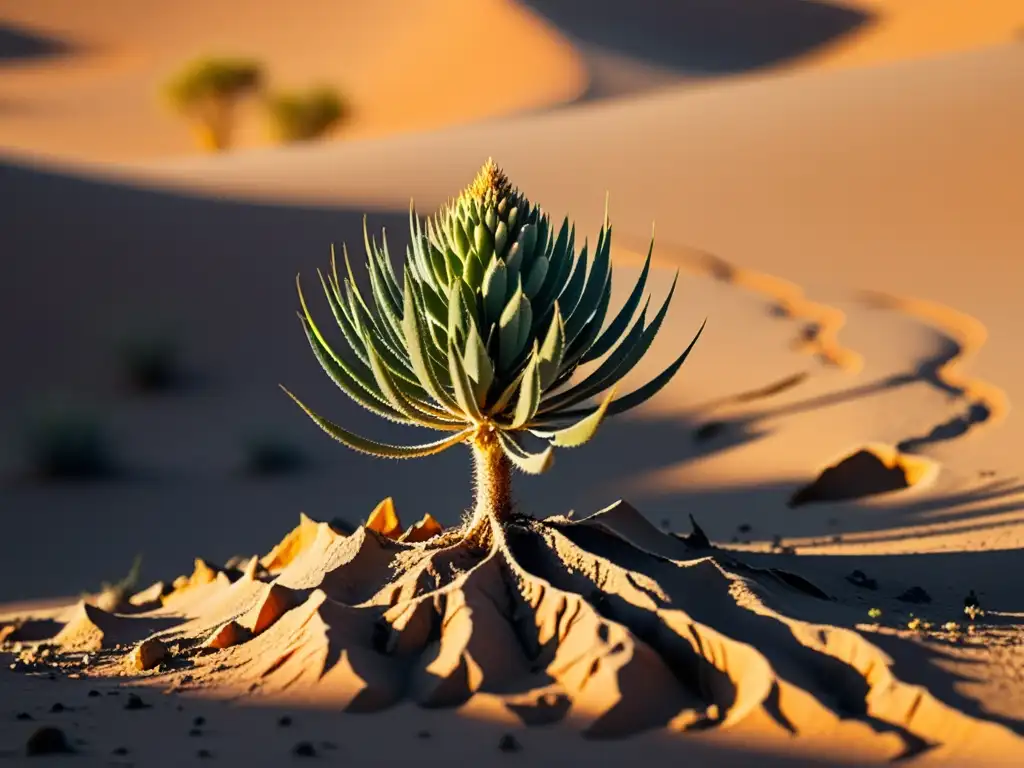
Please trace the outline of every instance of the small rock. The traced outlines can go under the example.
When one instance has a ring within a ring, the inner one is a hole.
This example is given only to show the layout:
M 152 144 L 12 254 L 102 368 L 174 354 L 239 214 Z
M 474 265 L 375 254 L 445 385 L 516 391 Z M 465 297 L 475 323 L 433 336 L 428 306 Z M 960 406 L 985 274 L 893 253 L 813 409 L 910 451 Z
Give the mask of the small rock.
M 197 751 L 197 757 L 204 759 L 212 758 L 212 754 L 209 750 L 205 749 L 201 749 Z
M 58 701 L 51 706 L 50 711 L 52 713 L 61 713 L 65 711 L 65 708 L 63 704 Z
M 127 755 L 129 751 L 126 747 L 118 747 L 112 750 L 112 754 L 116 755 L 121 756 Z
M 916 604 L 923 604 L 930 603 L 932 599 L 924 589 L 919 586 L 913 586 L 897 596 L 897 600 L 904 602 Z
M 91 698 L 93 698 L 101 696 L 100 692 L 97 690 L 93 689 L 88 692 L 87 696 Z
M 430 739 L 432 736 L 431 732 L 427 730 L 422 730 L 417 733 L 417 737 L 421 739 Z
M 54 727 L 42 727 L 35 731 L 29 738 L 26 744 L 26 755 L 33 756 L 66 753 L 71 753 L 73 750 L 62 731 Z
M 19 712 L 15 717 L 16 720 L 23 721 L 30 721 L 35 719 L 29 713 L 25 712 Z
M 516 752 L 521 750 L 522 748 L 517 739 L 512 734 L 506 734 L 501 737 L 498 746 L 499 750 L 505 752 Z
M 876 580 L 867 576 L 863 571 L 855 570 L 845 577 L 847 581 L 855 586 L 873 591 L 878 589 L 878 584 Z
M 130 694 L 125 704 L 124 709 L 129 710 L 140 710 L 150 708 L 150 706 L 143 701 L 139 695 L 133 693 Z
M 288 727 L 292 725 L 292 718 L 286 715 L 279 718 L 278 723 L 279 727 Z
M 242 626 L 236 621 L 232 620 L 227 622 L 217 629 L 204 645 L 208 648 L 219 650 L 234 646 L 244 642 L 250 638 L 252 634 L 248 629 Z
M 300 742 L 292 749 L 292 754 L 296 756 L 307 757 L 316 757 L 316 751 L 313 745 L 309 742 Z
M 197 727 L 204 725 L 206 721 L 205 717 L 201 716 L 196 716 L 193 721 L 193 725 Z
M 149 638 L 138 645 L 129 656 L 129 664 L 134 670 L 145 671 L 155 668 L 167 657 L 167 649 L 163 642 L 155 638 Z
M 746 523 L 742 523 L 737 526 L 737 532 L 745 534 L 751 532 L 752 528 L 750 524 Z

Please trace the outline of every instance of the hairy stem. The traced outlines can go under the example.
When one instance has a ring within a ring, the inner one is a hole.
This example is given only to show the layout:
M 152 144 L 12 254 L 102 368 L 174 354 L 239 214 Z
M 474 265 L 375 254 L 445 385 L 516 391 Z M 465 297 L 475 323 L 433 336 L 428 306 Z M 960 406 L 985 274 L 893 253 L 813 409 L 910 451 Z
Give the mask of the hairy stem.
M 512 510 L 511 481 L 511 465 L 493 433 L 484 433 L 477 437 L 472 444 L 475 486 L 474 512 L 470 530 L 475 531 L 486 525 L 487 521 L 492 518 L 501 523 L 510 517 Z

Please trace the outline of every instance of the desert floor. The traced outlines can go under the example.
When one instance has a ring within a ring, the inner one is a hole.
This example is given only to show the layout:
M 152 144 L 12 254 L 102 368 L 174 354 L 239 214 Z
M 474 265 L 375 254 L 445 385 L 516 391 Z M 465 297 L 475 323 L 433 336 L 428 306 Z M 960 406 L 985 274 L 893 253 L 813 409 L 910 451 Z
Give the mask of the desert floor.
M 406 523 L 428 514 L 451 526 L 471 501 L 467 452 L 393 464 L 348 452 L 323 436 L 276 387 L 282 382 L 335 421 L 386 440 L 397 435 L 339 395 L 312 359 L 295 316 L 294 274 L 313 286 L 334 242 L 361 251 L 362 213 L 402 251 L 410 197 L 424 214 L 445 202 L 492 155 L 530 198 L 594 237 L 609 193 L 618 302 L 637 275 L 655 221 L 654 302 L 663 298 L 677 268 L 683 275 L 663 333 L 631 381 L 658 372 L 707 317 L 707 329 L 680 375 L 641 411 L 609 422 L 585 450 L 560 452 L 549 475 L 517 478 L 520 504 L 533 514 L 587 516 L 624 497 L 658 529 L 686 533 L 691 513 L 724 556 L 801 575 L 836 600 L 761 596 L 800 633 L 849 628 L 889 659 L 882 667 L 929 702 L 910 731 L 937 747 L 914 752 L 919 762 L 1016 764 L 1024 748 L 1024 599 L 1017 585 L 1024 570 L 1024 418 L 1014 404 L 1024 393 L 1020 342 L 1024 239 L 1019 187 L 1024 174 L 1024 2 L 1005 0 L 936 2 L 767 0 L 763 2 L 593 3 L 584 18 L 546 0 L 290 4 L 107 2 L 98 9 L 56 0 L 0 1 L 0 348 L 7 363 L 0 381 L 0 597 L 6 617 L 47 610 L 59 626 L 80 594 L 121 577 L 141 552 L 144 583 L 190 573 L 196 556 L 221 564 L 234 555 L 264 555 L 305 515 L 359 523 L 388 495 Z M 92 681 L 10 671 L 0 673 L 0 748 L 13 764 L 31 730 L 46 722 L 79 739 L 82 763 L 109 764 L 111 750 L 123 745 L 140 764 L 180 765 L 205 748 L 219 758 L 251 762 L 309 739 L 321 754 L 358 761 L 478 759 L 615 762 L 645 754 L 652 762 L 824 764 L 889 761 L 907 746 L 871 718 L 878 673 L 861 667 L 866 715 L 780 730 L 757 719 L 699 733 L 654 732 L 600 743 L 581 738 L 570 714 L 560 726 L 527 728 L 499 696 L 480 693 L 452 712 L 402 704 L 378 715 L 344 715 L 295 702 L 236 707 L 193 692 L 144 691 L 152 709 L 126 713 L 109 677 Z M 259 52 L 288 85 L 323 77 L 348 89 L 356 112 L 334 141 L 286 148 L 269 147 L 256 116 L 247 116 L 239 150 L 215 157 L 193 154 L 187 128 L 160 106 L 154 91 L 169 69 L 195 52 Z M 99 482 L 43 483 L 30 478 L 23 437 L 35 414 L 55 403 L 82 408 L 105 428 L 120 472 Z M 127 394 L 120 378 L 118 344 L 138 334 L 169 334 L 180 347 L 187 380 L 166 394 Z M 246 445 L 257 434 L 297 446 L 309 465 L 278 477 L 245 472 Z M 796 692 L 828 708 L 829 679 L 801 677 L 799 655 L 785 662 L 759 648 Z M 824 469 L 860 452 L 822 503 L 790 504 Z M 986 612 L 968 635 L 962 605 L 972 589 Z M 511 730 L 524 752 L 505 756 L 494 745 Z M 727 635 L 728 615 L 709 612 L 699 623 Z M 897 597 L 923 587 L 932 602 L 912 605 Z M 846 580 L 855 569 L 878 582 L 873 591 Z M 200 739 L 187 734 L 199 714 L 211 724 Z M 934 629 L 910 631 L 911 613 Z M 160 675 L 134 681 L 161 689 Z M 275 725 L 287 708 L 295 724 Z

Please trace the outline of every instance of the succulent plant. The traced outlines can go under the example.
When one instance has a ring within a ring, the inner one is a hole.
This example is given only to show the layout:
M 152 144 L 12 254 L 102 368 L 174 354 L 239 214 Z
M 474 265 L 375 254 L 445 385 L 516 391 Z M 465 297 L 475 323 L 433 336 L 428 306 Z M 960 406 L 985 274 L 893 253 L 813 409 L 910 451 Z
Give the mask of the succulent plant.
M 344 274 L 340 278 L 332 252 L 331 274 L 319 278 L 334 317 L 349 349 L 341 355 L 332 347 L 310 314 L 297 277 L 303 328 L 317 360 L 338 387 L 365 409 L 394 422 L 448 433 L 438 441 L 415 445 L 388 445 L 359 436 L 318 415 L 284 389 L 324 431 L 352 449 L 376 456 L 399 459 L 427 456 L 466 442 L 472 449 L 476 479 L 475 519 L 506 519 L 512 512 L 511 467 L 537 474 L 550 468 L 555 447 L 572 448 L 590 441 L 605 416 L 620 414 L 643 403 L 665 386 L 683 364 L 704 327 L 664 371 L 634 391 L 617 397 L 616 385 L 646 353 L 664 321 L 677 282 L 653 317 L 648 320 L 649 298 L 644 301 L 654 239 L 638 280 L 623 306 L 609 319 L 612 278 L 610 255 L 611 231 L 607 215 L 591 254 L 586 243 L 577 252 L 575 228 L 566 218 L 556 233 L 548 216 L 511 185 L 505 174 L 489 159 L 472 183 L 434 217 L 423 220 L 410 208 L 410 241 L 401 283 L 394 270 L 385 234 L 378 245 L 363 228 L 370 289 L 366 297 L 356 281 L 347 251 L 343 246 Z M 531 450 L 523 441 L 529 435 L 542 441 L 540 450 Z M 594 368 L 574 382 L 574 374 L 592 363 Z

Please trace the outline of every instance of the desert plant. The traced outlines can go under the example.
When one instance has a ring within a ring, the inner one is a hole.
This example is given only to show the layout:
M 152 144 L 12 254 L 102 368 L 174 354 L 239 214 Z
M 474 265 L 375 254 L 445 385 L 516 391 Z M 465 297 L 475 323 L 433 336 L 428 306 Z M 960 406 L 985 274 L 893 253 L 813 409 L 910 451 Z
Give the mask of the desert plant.
M 287 440 L 270 433 L 251 436 L 245 444 L 244 469 L 249 474 L 259 476 L 281 475 L 295 472 L 307 466 L 308 458 L 300 448 Z
M 139 392 L 156 392 L 171 389 L 180 384 L 183 379 L 179 361 L 180 355 L 178 347 L 171 339 L 160 336 L 141 336 L 123 341 L 120 350 L 122 374 L 128 387 Z
M 586 243 L 577 254 L 574 228 L 566 218 L 556 234 L 547 215 L 512 186 L 504 173 L 490 159 L 470 185 L 434 218 L 423 221 L 410 209 L 410 240 L 401 287 L 394 273 L 385 236 L 379 246 L 363 228 L 371 292 L 367 301 L 355 280 L 347 252 L 343 248 L 346 276 L 340 282 L 333 257 L 331 275 L 319 277 L 335 319 L 352 354 L 341 355 L 331 347 L 310 314 L 297 277 L 303 327 L 316 358 L 335 384 L 357 403 L 387 420 L 450 433 L 439 441 L 418 445 L 389 445 L 361 437 L 320 416 L 284 389 L 325 432 L 351 448 L 375 456 L 401 459 L 432 455 L 464 442 L 471 446 L 475 471 L 475 501 L 470 531 L 491 530 L 488 521 L 504 522 L 512 515 L 511 468 L 541 474 L 551 465 L 554 447 L 578 447 L 591 439 L 605 415 L 620 414 L 643 403 L 661 389 L 681 367 L 701 332 L 663 372 L 631 393 L 615 398 L 615 386 L 646 353 L 665 318 L 676 282 L 653 319 L 647 322 L 647 301 L 634 321 L 649 273 L 653 240 L 639 279 L 622 307 L 602 331 L 611 297 L 610 226 L 606 215 L 591 258 Z M 522 443 L 527 433 L 548 443 L 541 451 L 532 451 Z M 576 384 L 571 380 L 580 367 L 602 361 Z M 599 403 L 584 405 L 605 392 Z
M 265 103 L 270 123 L 271 132 L 276 141 L 287 142 L 306 141 L 322 137 L 338 124 L 347 114 L 347 107 L 335 90 L 327 87 L 319 87 L 307 91 L 287 92 L 278 92 L 268 96 Z
M 240 99 L 259 90 L 263 79 L 262 66 L 252 59 L 208 57 L 192 61 L 165 85 L 165 96 L 174 109 L 194 122 L 200 147 L 213 151 L 223 151 L 230 146 L 234 129 L 236 106 Z
M 86 479 L 102 477 L 113 472 L 113 464 L 108 444 L 101 427 L 97 421 L 83 413 L 61 408 L 52 410 L 39 417 L 30 427 L 27 434 L 28 461 L 33 473 L 41 479 Z

